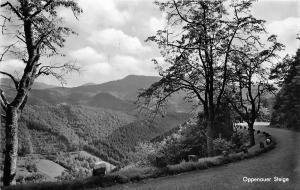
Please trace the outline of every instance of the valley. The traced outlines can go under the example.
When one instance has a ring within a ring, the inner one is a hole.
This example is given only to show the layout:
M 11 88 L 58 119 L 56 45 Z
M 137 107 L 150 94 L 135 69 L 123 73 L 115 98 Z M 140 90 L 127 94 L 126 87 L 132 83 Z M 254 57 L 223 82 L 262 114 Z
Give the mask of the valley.
M 57 158 L 57 154 L 78 151 L 84 151 L 89 154 L 93 155 L 98 159 L 106 161 L 117 166 L 122 166 L 127 164 L 128 157 L 129 153 L 133 151 L 135 146 L 140 142 L 148 141 L 174 128 L 189 118 L 191 110 L 191 106 L 184 102 L 181 98 L 180 94 L 171 101 L 168 112 L 164 117 L 159 116 L 149 119 L 148 115 L 142 114 L 137 111 L 135 102 L 138 90 L 142 88 L 146 88 L 160 78 L 156 77 L 138 76 L 132 75 L 120 80 L 101 84 L 85 85 L 73 88 L 55 87 L 42 83 L 38 83 L 38 88 L 34 87 L 28 99 L 28 105 L 23 109 L 19 123 L 19 149 L 18 153 L 22 160 L 31 155 L 40 155 L 39 159 L 47 160 L 51 157 L 49 161 L 53 162 Z M 10 88 L 6 80 L 2 80 L 0 84 L 4 87 Z M 54 180 L 53 178 L 49 178 L 47 173 L 42 180 Z M 14 93 L 12 89 L 8 91 L 11 97 Z M 181 107 L 185 110 L 176 110 L 175 107 Z M 1 134 L 4 136 L 4 129 Z M 43 172 L 39 172 L 43 177 Z

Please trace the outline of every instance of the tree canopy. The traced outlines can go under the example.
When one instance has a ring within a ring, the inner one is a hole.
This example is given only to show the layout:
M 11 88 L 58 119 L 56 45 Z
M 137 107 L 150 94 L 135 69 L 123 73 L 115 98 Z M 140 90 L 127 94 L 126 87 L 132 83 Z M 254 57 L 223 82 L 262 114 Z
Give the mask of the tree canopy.
M 139 97 L 145 105 L 143 106 L 154 107 L 156 111 L 162 106 L 166 105 L 169 96 L 181 90 L 187 93 L 186 99 L 197 99 L 199 104 L 203 105 L 203 110 L 207 123 L 207 130 L 208 146 L 212 145 L 212 141 L 215 116 L 217 111 L 220 107 L 229 78 L 229 67 L 231 64 L 231 57 L 240 51 L 240 47 L 251 47 L 255 48 L 256 44 L 260 44 L 260 37 L 261 33 L 265 33 L 264 20 L 258 19 L 251 15 L 251 7 L 254 1 L 253 0 L 241 1 L 229 1 L 225 0 L 211 1 L 175 1 L 170 1 L 156 2 L 162 11 L 166 13 L 167 17 L 167 27 L 163 30 L 158 30 L 155 36 L 148 37 L 148 40 L 157 44 L 167 66 L 165 66 L 154 59 L 162 79 L 147 89 L 140 93 Z M 212 152 L 210 146 L 207 151 Z

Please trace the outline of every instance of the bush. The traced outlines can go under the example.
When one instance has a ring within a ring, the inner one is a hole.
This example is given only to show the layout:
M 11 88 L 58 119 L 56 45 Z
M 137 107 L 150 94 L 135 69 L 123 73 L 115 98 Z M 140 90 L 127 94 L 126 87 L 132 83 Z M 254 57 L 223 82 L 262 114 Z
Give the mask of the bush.
M 96 158 L 83 155 L 79 153 L 77 154 L 63 153 L 59 153 L 54 161 L 55 162 L 61 165 L 67 169 L 67 171 L 63 172 L 62 175 L 57 178 L 57 179 L 61 181 L 70 180 L 74 180 L 74 179 L 87 177 L 92 175 L 92 169 L 97 161 Z
M 135 151 L 131 153 L 130 159 L 129 159 L 131 163 L 136 163 L 140 166 L 147 166 L 164 167 L 167 165 L 180 163 L 183 160 L 188 160 L 188 155 L 195 155 L 198 157 L 204 157 L 206 154 L 206 139 L 201 127 L 195 122 L 191 120 L 182 125 L 174 132 L 163 138 L 158 142 L 149 143 L 141 143 L 135 147 Z
M 183 161 L 178 164 L 172 165 L 168 165 L 167 168 L 168 169 L 167 173 L 172 174 L 183 173 L 181 172 L 191 171 L 197 169 L 205 169 L 214 166 L 218 166 L 224 163 L 224 158 L 220 156 L 215 156 L 217 157 L 211 157 L 201 158 L 196 162 L 187 162 L 183 160 Z
M 156 161 L 158 157 L 162 157 L 161 151 L 162 145 L 159 143 L 143 142 L 145 143 L 139 143 L 135 148 L 135 152 L 130 153 L 130 160 L 137 166 L 141 167 L 145 167 L 153 165 L 156 165 Z
M 19 175 L 21 176 L 17 176 L 16 181 L 19 184 L 35 183 L 39 183 L 44 182 L 47 180 L 45 176 L 43 174 L 35 172 L 36 173 L 32 173 L 29 175 L 25 176 Z
M 29 164 L 31 165 L 27 165 L 26 168 L 29 172 L 37 172 L 37 168 L 35 164 Z
M 239 151 L 241 147 L 242 146 L 248 142 L 249 136 L 248 138 L 248 133 L 240 131 L 238 131 L 234 133 L 231 138 L 231 141 L 234 147 L 232 147 L 236 149 L 236 151 Z
M 25 167 L 27 171 L 33 173 L 33 172 L 37 172 L 37 168 L 35 162 L 35 161 L 29 159 L 31 158 L 27 158 L 24 163 L 24 167 Z
M 142 179 L 147 177 L 152 174 L 155 173 L 156 169 L 152 167 L 134 167 L 134 166 L 129 168 L 123 169 L 113 174 L 116 175 L 118 175 L 123 177 L 124 178 L 132 179 L 133 178 L 138 178 Z
M 214 149 L 217 155 L 221 154 L 223 151 L 227 151 L 231 149 L 233 146 L 231 142 L 226 140 L 227 139 L 220 138 L 215 139 L 213 141 Z

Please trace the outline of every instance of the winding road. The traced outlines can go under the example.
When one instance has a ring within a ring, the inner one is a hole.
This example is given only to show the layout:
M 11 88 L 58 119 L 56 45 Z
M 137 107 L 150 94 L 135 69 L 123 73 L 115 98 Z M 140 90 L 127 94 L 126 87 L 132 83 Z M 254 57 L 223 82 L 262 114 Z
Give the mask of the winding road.
M 281 190 L 285 189 L 292 190 L 300 190 L 300 133 L 281 129 L 258 126 L 254 128 L 270 133 L 276 140 L 277 144 L 276 148 L 268 152 L 253 158 L 244 160 L 218 167 L 190 172 L 185 173 L 178 175 L 146 180 L 136 183 L 127 184 L 106 188 L 104 189 L 113 190 L 127 189 L 130 190 L 209 190 L 233 190 L 231 189 L 246 190 L 250 189 L 257 190 Z M 252 183 L 244 182 L 245 177 L 252 178 L 271 178 L 271 182 L 254 182 Z M 275 182 L 274 177 L 290 178 L 288 182 Z

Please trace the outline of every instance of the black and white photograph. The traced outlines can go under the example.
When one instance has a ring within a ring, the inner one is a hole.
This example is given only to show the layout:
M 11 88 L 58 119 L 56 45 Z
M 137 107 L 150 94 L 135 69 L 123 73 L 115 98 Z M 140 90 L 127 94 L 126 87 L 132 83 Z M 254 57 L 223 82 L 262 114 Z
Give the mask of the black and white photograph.
M 0 190 L 181 190 L 300 190 L 300 0 L 0 0 L 0 177 Z

